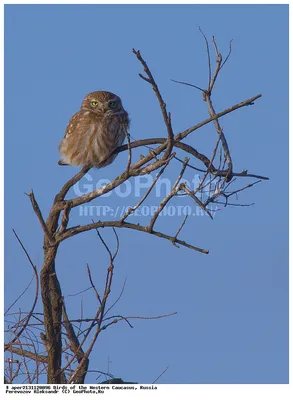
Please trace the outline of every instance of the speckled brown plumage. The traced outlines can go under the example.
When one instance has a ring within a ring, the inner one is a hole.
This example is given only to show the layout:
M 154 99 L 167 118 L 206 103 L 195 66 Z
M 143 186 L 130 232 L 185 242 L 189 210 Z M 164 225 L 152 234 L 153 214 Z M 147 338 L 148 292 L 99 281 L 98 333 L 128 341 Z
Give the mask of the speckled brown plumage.
M 129 126 L 129 121 L 128 114 L 124 109 L 120 98 L 116 95 L 112 93 L 103 91 L 96 91 L 85 96 L 80 109 L 70 120 L 66 129 L 65 135 L 59 146 L 61 157 L 59 164 L 68 164 L 78 166 L 90 165 L 99 168 L 104 167 L 112 163 L 117 155 L 111 155 L 114 150 L 122 144 L 125 138 L 125 131 Z

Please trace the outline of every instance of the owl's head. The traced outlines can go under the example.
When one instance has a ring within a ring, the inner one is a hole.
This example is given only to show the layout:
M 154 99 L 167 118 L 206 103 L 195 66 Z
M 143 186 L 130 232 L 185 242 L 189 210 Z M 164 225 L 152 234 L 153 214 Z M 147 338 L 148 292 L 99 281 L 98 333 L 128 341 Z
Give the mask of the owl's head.
M 113 114 L 118 113 L 124 111 L 121 100 L 118 96 L 110 92 L 102 91 L 96 91 L 86 95 L 82 103 L 81 109 L 85 109 L 90 110 L 98 114 Z

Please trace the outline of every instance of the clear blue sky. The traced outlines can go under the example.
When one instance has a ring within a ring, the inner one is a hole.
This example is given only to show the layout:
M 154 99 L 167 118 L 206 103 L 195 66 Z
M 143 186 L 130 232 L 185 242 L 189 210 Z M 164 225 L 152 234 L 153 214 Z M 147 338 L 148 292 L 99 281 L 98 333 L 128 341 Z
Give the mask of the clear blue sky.
M 177 249 L 168 242 L 128 230 L 119 230 L 121 249 L 117 257 L 112 302 L 119 293 L 126 276 L 128 281 L 122 298 L 113 310 L 114 314 L 151 316 L 178 311 L 177 316 L 153 321 L 133 320 L 134 330 L 125 323 L 115 325 L 101 335 L 91 358 L 91 368 L 109 372 L 126 380 L 150 383 L 170 364 L 169 370 L 161 378 L 160 383 L 288 383 L 288 6 L 282 5 L 139 5 L 70 5 L 11 5 L 5 7 L 5 295 L 6 308 L 19 295 L 32 276 L 32 271 L 12 232 L 12 227 L 17 231 L 40 270 L 42 263 L 42 231 L 25 193 L 33 188 L 45 217 L 58 190 L 78 169 L 58 166 L 58 147 L 68 120 L 78 109 L 85 93 L 97 90 L 112 91 L 120 96 L 132 119 L 131 134 L 137 139 L 165 135 L 160 111 L 150 87 L 136 75 L 142 70 L 131 51 L 133 47 L 141 50 L 159 84 L 173 118 L 176 133 L 208 117 L 208 113 L 199 91 L 173 83 L 170 79 L 184 80 L 203 87 L 207 79 L 207 65 L 204 41 L 198 30 L 199 25 L 209 38 L 214 34 L 222 53 L 228 52 L 229 40 L 233 38 L 233 52 L 216 85 L 213 105 L 218 111 L 260 93 L 264 96 L 252 106 L 242 109 L 222 119 L 236 169 L 270 176 L 270 180 L 241 193 L 240 202 L 255 203 L 253 207 L 228 208 L 218 213 L 213 222 L 206 217 L 192 217 L 181 235 L 195 245 L 211 250 L 209 255 L 203 255 L 184 248 Z M 67 297 L 89 287 L 85 264 L 90 264 L 97 286 L 101 289 L 108 260 L 106 252 L 97 239 L 94 231 L 70 239 L 60 247 L 57 260 L 57 269 L 70 316 L 78 319 L 82 300 L 84 317 L 91 318 L 97 307 L 93 293 Z M 188 137 L 188 143 L 209 155 L 216 137 L 212 124 Z M 108 168 L 91 172 L 94 186 L 100 178 L 111 179 L 121 173 L 126 164 L 127 155 L 123 153 Z M 96 201 L 94 205 L 131 205 L 137 200 L 132 193 L 124 199 L 116 195 Z M 163 217 L 158 224 L 167 233 L 174 234 L 183 217 Z M 34 290 L 33 285 L 17 305 L 26 311 L 30 308 Z M 80 217 L 75 209 L 72 225 L 88 223 L 92 217 Z M 104 238 L 114 247 L 113 233 L 103 229 Z M 95 383 L 98 373 L 89 373 L 86 383 Z M 175 162 L 169 176 L 174 179 L 180 165 Z M 141 217 L 138 221 L 143 225 L 147 220 Z M 252 182 L 248 179 L 241 181 L 243 185 Z M 149 205 L 159 200 L 151 197 Z

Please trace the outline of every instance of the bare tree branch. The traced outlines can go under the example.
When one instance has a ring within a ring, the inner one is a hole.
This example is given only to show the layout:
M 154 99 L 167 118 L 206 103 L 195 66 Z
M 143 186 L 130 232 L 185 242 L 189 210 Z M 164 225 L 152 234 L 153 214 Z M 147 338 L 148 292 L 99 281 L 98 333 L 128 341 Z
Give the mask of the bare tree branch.
M 138 50 L 132 50 L 145 72 L 138 75 L 148 83 L 155 93 L 167 133 L 164 137 L 154 137 L 131 142 L 129 133 L 125 130 L 126 144 L 116 149 L 111 156 L 127 150 L 128 154 L 126 169 L 110 182 L 83 195 L 70 198 L 69 191 L 91 170 L 91 165 L 85 166 L 66 183 L 55 196 L 49 215 L 45 221 L 33 191 L 28 194 L 33 208 L 44 234 L 44 260 L 40 275 L 40 284 L 43 309 L 43 313 L 34 312 L 39 295 L 37 270 L 16 233 L 14 233 L 33 268 L 36 279 L 36 293 L 31 309 L 27 311 L 10 312 L 22 294 L 17 299 L 6 312 L 7 335 L 13 335 L 12 340 L 5 345 L 5 350 L 10 352 L 11 357 L 5 360 L 5 381 L 11 383 L 21 379 L 29 383 L 39 383 L 43 375 L 47 375 L 47 382 L 51 384 L 70 383 L 84 383 L 86 375 L 90 372 L 100 372 L 100 369 L 89 369 L 90 356 L 100 334 L 116 323 L 123 321 L 132 327 L 131 319 L 153 320 L 170 316 L 177 313 L 159 315 L 154 317 L 111 315 L 109 313 L 120 299 L 125 289 L 125 281 L 116 300 L 108 305 L 114 277 L 114 263 L 119 250 L 119 239 L 115 229 L 120 228 L 130 229 L 170 241 L 176 247 L 182 246 L 207 255 L 209 251 L 198 247 L 177 238 L 183 234 L 183 227 L 191 222 L 186 213 L 174 236 L 154 229 L 159 217 L 167 208 L 170 201 L 176 196 L 176 201 L 184 201 L 188 196 L 194 201 L 193 206 L 202 209 L 211 219 L 214 211 L 209 204 L 219 204 L 244 207 L 251 204 L 238 204 L 229 201 L 234 195 L 238 201 L 239 193 L 269 178 L 251 173 L 246 169 L 235 173 L 229 147 L 220 122 L 221 118 L 239 109 L 253 104 L 262 95 L 259 94 L 216 113 L 211 98 L 217 80 L 221 70 L 231 55 L 232 49 L 231 40 L 228 54 L 223 61 L 214 36 L 211 42 L 216 56 L 215 67 L 212 68 L 209 40 L 200 28 L 199 29 L 205 41 L 208 63 L 208 85 L 206 89 L 183 81 L 173 81 L 200 90 L 207 105 L 209 117 L 178 133 L 174 133 L 171 117 L 158 85 L 147 63 Z M 81 304 L 80 318 L 70 318 L 67 312 L 55 265 L 57 253 L 60 245 L 66 240 L 76 235 L 94 229 L 109 258 L 109 262 L 104 275 L 104 288 L 98 291 L 90 267 L 86 265 L 90 287 L 73 294 L 76 296 L 90 290 L 96 295 L 97 307 L 93 315 L 84 317 L 84 304 Z M 74 208 L 88 203 L 114 190 L 131 178 L 149 174 L 153 172 L 157 173 L 149 187 L 136 203 L 128 208 L 119 219 L 93 221 L 84 225 L 72 226 L 71 212 Z M 178 170 L 177 179 L 165 197 L 157 200 L 156 210 L 152 214 L 146 226 L 124 221 L 149 199 L 160 179 L 168 171 L 167 167 L 173 163 L 174 158 L 182 164 Z M 213 121 L 217 134 L 217 139 L 212 148 L 210 158 L 184 141 L 189 135 Z M 180 182 L 188 167 L 195 170 L 201 175 L 193 190 L 187 182 Z M 113 229 L 117 247 L 112 251 L 99 229 L 107 227 Z M 238 178 L 249 178 L 259 179 L 243 187 L 236 186 Z M 134 159 L 135 154 L 132 150 L 139 147 L 146 147 L 148 151 L 137 160 Z M 167 371 L 168 367 L 156 378 L 155 382 Z M 178 157 L 176 153 L 177 149 L 185 155 Z M 125 382 L 119 378 L 119 383 Z
M 103 227 L 127 228 L 136 230 L 142 232 L 148 233 L 155 236 L 174 242 L 183 246 L 202 253 L 204 254 L 208 254 L 208 250 L 203 249 L 189 244 L 183 241 L 166 234 L 152 230 L 150 233 L 148 227 L 143 226 L 125 222 L 115 221 L 109 221 L 103 222 L 99 221 L 91 224 L 85 225 L 78 227 L 74 227 L 70 229 L 66 230 L 62 236 L 57 239 L 60 241 L 62 241 L 79 233 L 98 228 Z

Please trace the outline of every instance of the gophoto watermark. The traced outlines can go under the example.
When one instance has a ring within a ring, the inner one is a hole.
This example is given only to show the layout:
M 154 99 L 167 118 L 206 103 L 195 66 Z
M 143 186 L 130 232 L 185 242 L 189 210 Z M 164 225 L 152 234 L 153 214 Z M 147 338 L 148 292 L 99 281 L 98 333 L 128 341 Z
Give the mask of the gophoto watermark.
M 130 214 L 137 217 L 150 217 L 154 215 L 158 209 L 161 200 L 158 200 L 157 205 L 141 205 L 136 208 L 135 204 L 129 205 L 120 205 L 113 207 L 106 205 L 87 205 L 79 206 L 79 216 L 84 217 L 109 217 L 122 218 L 129 210 L 133 211 Z M 100 196 L 100 198 L 107 198 L 114 195 L 120 198 L 125 199 L 129 197 L 141 198 L 152 185 L 155 178 L 151 175 L 145 175 L 143 176 L 137 176 L 131 181 L 126 181 L 121 185 L 106 193 Z M 158 216 L 202 216 L 207 215 L 202 208 L 198 206 L 180 205 L 166 205 Z M 84 176 L 87 182 L 79 182 L 72 187 L 76 196 L 81 196 L 101 188 L 111 182 L 109 179 L 101 178 L 94 184 L 92 175 L 88 173 Z M 171 190 L 174 183 L 168 178 L 159 178 L 154 186 L 153 191 L 156 198 L 161 199 L 165 197 Z M 190 181 L 183 179 L 177 184 L 183 183 L 187 184 L 190 190 L 196 190 L 200 184 L 200 175 L 194 175 Z M 210 194 L 206 194 L 204 190 L 199 192 L 202 201 L 216 189 L 210 186 L 206 191 Z M 218 209 L 218 207 L 208 209 L 213 217 Z
M 142 197 L 146 190 L 150 188 L 155 178 L 153 175 L 144 175 L 142 176 L 135 176 L 132 180 L 128 180 L 124 182 L 119 186 L 101 196 L 105 198 L 115 195 L 121 198 L 132 196 L 139 198 Z M 84 177 L 88 183 L 79 181 L 72 187 L 76 196 L 82 196 L 109 184 L 112 181 L 106 178 L 99 179 L 94 185 L 93 178 L 89 172 Z M 153 191 L 156 197 L 161 198 L 170 192 L 174 183 L 169 178 L 159 178 L 156 183 Z M 182 178 L 178 184 L 185 182 L 191 190 L 196 190 L 202 180 L 199 175 L 195 174 L 189 182 L 186 178 Z M 204 191 L 199 192 L 204 196 Z M 211 187 L 209 191 L 210 193 Z
M 111 207 L 107 205 L 87 205 L 83 206 L 79 206 L 79 216 L 84 217 L 107 217 L 122 218 L 128 211 L 133 209 L 133 206 L 121 206 Z M 173 217 L 174 216 L 202 216 L 207 215 L 200 207 L 196 206 L 196 207 L 176 205 L 171 205 L 165 207 L 159 214 L 160 217 L 165 216 Z M 138 217 L 150 217 L 154 215 L 158 209 L 158 206 L 152 206 L 144 205 L 135 209 L 130 215 Z M 213 218 L 218 208 L 212 209 L 211 207 L 210 211 Z

